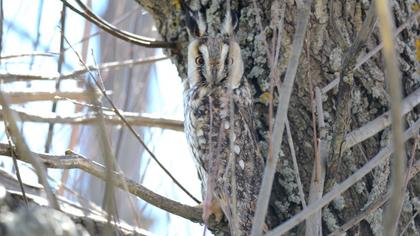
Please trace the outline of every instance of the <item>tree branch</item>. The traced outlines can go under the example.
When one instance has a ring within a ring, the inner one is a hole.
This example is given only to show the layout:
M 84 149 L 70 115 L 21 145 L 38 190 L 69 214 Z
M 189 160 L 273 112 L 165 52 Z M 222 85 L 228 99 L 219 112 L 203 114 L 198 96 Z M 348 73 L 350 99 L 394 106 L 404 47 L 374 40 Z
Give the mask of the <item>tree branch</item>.
M 143 139 L 140 136 L 126 120 L 121 112 L 115 105 L 111 98 L 107 95 L 105 90 L 97 80 L 93 74 L 89 69 L 80 56 L 77 52 L 67 40 L 68 39 L 64 38 L 78 58 L 80 63 L 85 67 L 91 80 L 96 86 L 102 94 L 103 96 L 110 105 L 112 107 L 112 111 L 121 119 L 129 130 L 141 144 L 145 150 L 151 157 L 165 173 L 181 190 L 197 203 L 201 202 L 191 194 L 167 169 L 159 160 L 156 156 L 145 143 Z M 99 71 L 98 73 L 99 77 L 100 75 Z
M 401 76 L 399 71 L 397 55 L 394 48 L 395 44 L 393 36 L 394 27 L 395 28 L 389 2 L 384 0 L 376 0 L 376 10 L 379 21 L 381 39 L 384 45 L 383 53 L 385 65 L 385 76 L 388 82 L 388 88 L 390 97 L 392 128 L 392 140 L 394 151 L 393 161 L 391 163 L 391 198 L 390 203 L 386 210 L 383 223 L 385 235 L 395 235 L 398 223 L 399 213 L 403 202 L 405 191 L 403 191 L 404 187 L 404 180 L 403 176 L 406 169 L 406 157 L 403 136 L 403 116 L 401 116 L 402 91 L 401 82 Z
M 10 104 L 17 104 L 30 102 L 41 101 L 53 101 L 69 99 L 74 100 L 81 100 L 86 101 L 88 98 L 85 91 L 81 90 L 71 91 L 61 92 L 63 91 L 43 92 L 38 92 L 27 90 L 29 91 L 23 91 L 15 92 L 17 91 L 9 92 L 3 92 L 4 95 L 7 96 Z M 112 92 L 108 91 L 106 92 L 109 94 Z
M 50 57 L 59 56 L 60 54 L 61 53 L 49 52 L 33 52 L 31 53 L 24 53 L 18 54 L 4 55 L 0 56 L 0 60 L 5 60 L 17 58 L 26 57 L 33 57 L 37 56 L 44 57 Z
M 3 109 L 3 114 L 5 117 L 5 128 L 9 130 L 10 136 L 17 148 L 9 153 L 13 158 L 17 158 L 17 156 L 20 156 L 33 166 L 41 184 L 42 184 L 45 190 L 47 197 L 50 206 L 58 210 L 59 210 L 59 206 L 56 198 L 51 189 L 47 180 L 45 168 L 40 162 L 37 157 L 37 156 L 30 152 L 30 150 L 25 141 L 16 124 L 18 119 L 15 114 L 9 107 L 6 97 L 0 91 L 0 103 Z
M 287 117 L 287 112 L 299 61 L 303 46 L 303 42 L 305 38 L 306 30 L 309 19 L 309 16 L 311 12 L 311 6 L 312 0 L 306 0 L 304 5 L 298 10 L 297 17 L 298 21 L 296 26 L 296 30 L 293 39 L 292 51 L 287 69 L 284 82 L 279 89 L 279 95 L 278 99 L 279 103 L 276 115 L 272 138 L 270 142 L 273 151 L 271 155 L 268 156 L 264 172 L 262 183 L 257 202 L 255 215 L 253 221 L 253 225 L 251 235 L 256 236 L 262 233 L 269 200 L 271 193 L 276 167 L 280 152 L 280 149 L 283 137 L 283 133 L 285 126 L 285 121 Z M 254 8 L 256 9 L 256 3 L 254 0 Z
M 394 150 L 393 149 L 392 145 L 389 145 L 384 148 L 375 156 L 368 162 L 362 167 L 340 184 L 335 186 L 331 191 L 325 194 L 323 198 L 311 204 L 306 208 L 279 226 L 278 226 L 266 234 L 265 236 L 275 236 L 284 234 L 297 225 L 328 204 L 356 183 L 377 166 L 384 161 L 387 160 Z M 417 133 L 420 127 L 420 118 L 404 133 L 404 141 L 417 135 Z
M 163 60 L 168 59 L 168 57 L 164 56 L 160 56 L 158 57 L 154 57 L 135 59 L 131 59 L 123 61 L 119 61 L 111 62 L 104 63 L 97 66 L 87 66 L 88 69 L 84 68 L 79 69 L 64 75 L 54 75 L 50 76 L 42 75 L 20 74 L 8 73 L 4 74 L 0 74 L 0 79 L 6 82 L 22 81 L 41 80 L 49 80 L 68 79 L 72 79 L 77 77 L 83 74 L 88 72 L 90 70 L 104 70 L 119 69 L 123 67 L 139 65 L 152 63 Z
M 319 144 L 313 144 L 319 147 L 314 149 L 319 152 L 315 154 L 315 157 L 309 192 L 309 205 L 321 199 L 324 191 L 324 186 L 326 171 L 326 163 L 328 156 L 328 144 L 324 118 L 324 114 L 322 100 L 321 90 L 316 86 L 315 91 L 316 110 L 318 115 L 319 139 Z M 305 235 L 308 236 L 322 236 L 322 214 L 321 209 L 314 214 L 306 220 Z
M 354 68 L 355 71 L 357 69 L 362 65 L 377 53 L 384 47 L 383 42 L 380 43 L 380 44 L 373 49 L 363 57 L 358 60 Z M 420 11 L 417 11 L 417 12 L 408 18 L 407 21 L 400 25 L 397 29 L 393 35 L 394 39 L 396 37 L 404 30 L 414 22 L 416 21 L 416 20 L 420 15 Z
M 335 116 L 335 122 L 333 123 L 332 134 L 329 150 L 329 154 L 326 171 L 326 191 L 336 183 L 340 181 L 340 166 L 343 151 L 342 147 L 345 137 L 347 131 L 348 133 L 350 126 L 352 93 L 351 93 L 353 85 L 353 75 L 350 73 L 352 70 L 356 61 L 357 56 L 368 39 L 374 28 L 376 21 L 375 4 L 373 1 L 370 6 L 365 20 L 352 45 L 346 51 L 343 57 L 339 76 L 337 102 Z
M 97 118 L 94 113 L 78 113 L 71 115 L 67 116 L 63 116 L 52 113 L 44 113 L 41 115 L 31 114 L 21 110 L 13 110 L 18 113 L 22 121 L 38 122 L 43 123 L 56 123 L 78 125 L 93 124 L 97 122 Z M 136 126 L 155 127 L 183 132 L 183 121 L 160 118 L 156 118 L 150 115 L 128 112 L 123 112 L 123 114 L 128 123 L 128 124 Z M 118 125 L 123 125 L 124 123 L 120 118 L 111 112 L 104 111 L 104 118 L 106 122 L 111 124 Z M 3 115 L 4 114 L 0 113 L 0 119 L 3 119 Z
M 362 126 L 346 135 L 344 144 L 342 145 L 342 149 L 344 150 L 348 149 L 361 142 L 371 137 L 384 129 L 390 125 L 391 123 L 390 111 L 389 111 Z M 401 107 L 401 111 L 400 116 L 402 116 L 413 110 L 420 102 L 420 87 L 418 89 L 405 98 L 402 102 Z
M 338 236 L 343 234 L 349 229 L 364 219 L 371 213 L 386 203 L 389 199 L 392 193 L 388 192 L 383 194 L 365 209 L 356 216 L 354 217 L 343 225 L 341 227 L 330 234 L 327 236 Z M 420 160 L 419 160 L 411 167 L 407 177 L 408 181 L 412 179 L 419 171 L 420 173 Z M 403 233 L 399 234 L 403 236 Z
M 59 77 L 60 79 L 64 79 L 73 78 L 86 73 L 90 70 L 99 70 L 104 71 L 102 70 L 120 69 L 124 67 L 133 66 L 137 65 L 148 64 L 168 59 L 168 57 L 166 56 L 157 56 L 159 57 L 154 56 L 154 57 L 136 59 L 132 59 L 121 61 L 109 62 L 101 64 L 97 66 L 88 66 L 88 69 L 84 68 L 77 70 Z
M 124 191 L 124 183 L 127 186 L 128 192 L 140 198 L 148 203 L 168 212 L 192 221 L 192 222 L 203 223 L 202 218 L 202 209 L 199 207 L 194 207 L 183 204 L 160 195 L 125 177 L 120 173 L 114 171 L 112 178 L 113 184 Z M 104 166 L 72 151 L 67 151 L 65 155 L 59 156 L 32 152 L 33 155 L 37 155 L 46 168 L 65 169 L 80 169 L 100 179 L 105 181 L 107 177 Z M 8 144 L 0 143 L 0 155 L 11 157 L 11 148 Z M 219 229 L 228 232 L 227 225 L 216 223 L 212 217 L 209 222 L 209 227 L 213 229 Z M 18 160 L 30 163 L 29 160 L 19 155 L 15 156 Z
M 128 42 L 138 45 L 151 48 L 174 48 L 176 44 L 171 42 L 158 41 L 154 39 L 141 36 L 122 30 L 121 30 L 105 21 L 101 18 L 93 13 L 82 1 L 76 0 L 77 4 L 82 8 L 84 12 L 79 10 L 72 5 L 66 0 L 61 0 L 63 3 L 73 11 L 94 24 L 98 27 L 116 37 Z
M 383 43 L 381 42 L 380 44 L 373 49 L 363 57 L 358 59 L 353 69 L 353 71 L 357 69 L 366 62 L 383 48 Z M 417 11 L 416 13 L 411 16 L 408 20 L 398 27 L 393 36 L 396 37 L 404 30 L 414 22 L 420 15 L 420 11 Z M 339 84 L 340 78 L 337 78 L 329 83 L 328 85 L 323 88 L 322 89 L 322 93 L 325 94 L 326 93 L 333 88 Z M 376 78 L 379 79 L 381 78 Z

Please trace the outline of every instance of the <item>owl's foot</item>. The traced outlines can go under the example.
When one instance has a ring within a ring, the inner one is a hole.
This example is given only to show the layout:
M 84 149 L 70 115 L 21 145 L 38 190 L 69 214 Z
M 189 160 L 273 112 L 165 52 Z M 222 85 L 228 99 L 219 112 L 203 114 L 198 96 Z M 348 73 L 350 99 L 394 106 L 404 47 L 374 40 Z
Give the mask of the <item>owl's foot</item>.
M 213 199 L 209 201 L 205 200 L 201 205 L 202 205 L 203 213 L 202 217 L 204 222 L 207 223 L 209 218 L 212 214 L 215 216 L 215 220 L 217 223 L 221 221 L 224 215 L 219 203 L 218 203 L 216 199 L 213 198 Z

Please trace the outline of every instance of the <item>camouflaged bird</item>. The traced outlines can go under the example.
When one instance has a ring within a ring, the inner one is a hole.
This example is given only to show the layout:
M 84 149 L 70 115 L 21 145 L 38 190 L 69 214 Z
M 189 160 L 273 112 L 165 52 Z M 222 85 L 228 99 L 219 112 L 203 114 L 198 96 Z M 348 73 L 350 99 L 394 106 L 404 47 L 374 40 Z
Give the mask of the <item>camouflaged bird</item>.
M 198 165 L 199 175 L 203 184 L 203 218 L 205 222 L 212 213 L 216 216 L 216 220 L 221 220 L 222 216 L 221 209 L 228 220 L 231 234 L 236 236 L 249 235 L 251 231 L 253 218 L 263 173 L 264 162 L 258 147 L 255 135 L 252 99 L 248 83 L 243 76 L 244 68 L 241 56 L 241 50 L 238 43 L 235 39 L 233 33 L 237 25 L 237 17 L 233 17 L 229 7 L 221 28 L 217 34 L 209 35 L 205 17 L 202 13 L 189 11 L 187 17 L 187 24 L 191 38 L 188 49 L 188 76 L 185 93 L 185 132 L 194 157 Z

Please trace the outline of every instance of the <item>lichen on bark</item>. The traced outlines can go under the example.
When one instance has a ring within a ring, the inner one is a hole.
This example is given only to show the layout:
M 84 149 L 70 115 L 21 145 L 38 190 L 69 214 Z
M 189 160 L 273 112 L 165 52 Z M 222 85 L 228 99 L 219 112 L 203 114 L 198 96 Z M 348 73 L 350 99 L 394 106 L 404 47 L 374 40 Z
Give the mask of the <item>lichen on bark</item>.
M 312 7 L 312 14 L 292 96 L 288 114 L 298 160 L 300 174 L 307 197 L 313 168 L 314 154 L 310 90 L 310 84 L 322 88 L 338 77 L 341 67 L 342 55 L 354 41 L 372 1 L 362 0 L 347 1 L 343 0 L 316 0 Z M 266 46 L 263 39 L 267 38 L 268 46 L 272 50 L 272 41 L 275 24 L 271 23 L 276 13 L 271 9 L 272 5 L 285 8 L 279 61 L 277 66 L 281 74 L 285 72 L 290 53 L 296 19 L 296 1 L 260 0 L 257 4 L 263 27 L 262 33 L 256 20 L 255 10 L 251 0 L 241 1 L 233 0 L 232 5 L 240 14 L 239 29 L 236 36 L 240 42 L 245 69 L 244 78 L 252 85 L 257 128 L 263 153 L 267 154 L 269 131 L 269 123 L 274 118 L 268 116 L 269 107 L 260 96 L 270 92 L 271 86 Z M 359 68 L 351 71 L 350 116 L 347 132 L 360 127 L 388 110 L 388 100 L 381 56 L 377 54 Z M 389 163 L 384 163 L 342 195 L 340 207 L 331 206 L 324 210 L 324 233 L 327 233 L 348 221 L 388 188 Z M 284 156 L 280 157 L 268 215 L 268 227 L 274 227 L 292 216 L 301 209 L 296 181 L 293 177 L 290 153 L 286 140 L 282 145 Z M 148 7 L 157 22 L 159 32 L 165 40 L 179 43 L 177 47 L 168 51 L 182 78 L 186 78 L 186 52 L 188 36 L 182 22 L 183 18 L 179 8 L 169 7 L 156 12 L 153 7 Z M 420 87 L 418 67 L 415 56 L 415 41 L 418 37 L 419 31 L 418 23 L 414 22 L 396 38 L 405 97 Z M 343 154 L 343 162 L 339 171 L 341 181 L 345 179 L 359 168 L 378 152 L 387 138 L 389 130 L 385 130 L 352 148 L 349 152 Z M 350 229 L 349 234 L 368 235 L 381 233 L 382 210 L 377 210 L 358 226 Z M 326 127 L 331 138 L 331 128 L 336 121 L 337 97 L 337 88 L 323 95 L 323 102 Z M 393 5 L 396 27 L 404 23 L 415 13 L 412 7 L 416 0 L 394 0 Z M 417 210 L 413 207 L 408 207 L 416 196 L 420 195 L 419 177 L 415 177 L 409 184 L 408 204 L 402 212 L 401 228 L 405 225 Z M 207 10 L 209 23 L 219 25 L 223 1 L 212 0 Z M 379 44 L 378 28 L 376 28 L 359 55 L 358 60 Z M 415 109 L 406 116 L 407 125 L 420 118 L 418 109 Z M 417 232 L 420 225 L 417 217 L 414 226 L 408 229 L 408 233 Z M 170 4 L 178 1 L 156 1 L 155 5 Z M 275 89 L 272 97 L 275 102 L 279 91 Z M 274 102 L 274 112 L 278 105 Z M 141 3 L 150 1 L 137 0 Z

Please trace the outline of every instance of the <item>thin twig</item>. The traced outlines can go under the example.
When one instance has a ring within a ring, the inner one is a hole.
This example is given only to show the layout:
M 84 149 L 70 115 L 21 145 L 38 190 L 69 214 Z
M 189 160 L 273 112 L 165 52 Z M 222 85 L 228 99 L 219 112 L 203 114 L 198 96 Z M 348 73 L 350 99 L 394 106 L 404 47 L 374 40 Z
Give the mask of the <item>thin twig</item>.
M 14 167 L 16 171 L 16 175 L 19 185 L 23 198 L 25 203 L 25 207 L 28 208 L 28 200 L 26 196 L 26 192 L 25 191 L 20 173 L 19 165 L 18 164 L 15 153 L 13 149 L 11 149 L 10 152 L 11 155 L 13 160 Z M 5 130 L 5 134 L 6 134 L 9 146 L 12 146 L 12 139 L 9 132 L 7 128 Z M 5 122 L 5 127 L 7 127 L 7 125 Z
M 100 101 L 98 97 L 94 92 L 94 82 L 89 79 L 89 85 L 94 103 L 97 104 L 95 109 L 100 117 L 99 120 L 99 127 L 100 131 L 104 136 L 102 141 L 103 145 L 107 145 L 105 152 L 107 152 L 105 156 L 109 165 L 107 168 L 107 172 L 109 183 L 113 182 L 112 181 L 112 171 L 116 169 L 119 173 L 123 173 L 117 162 L 116 157 L 112 153 L 111 145 L 107 138 L 105 125 L 104 112 Z M 114 196 L 114 192 L 112 184 L 107 184 L 106 189 L 106 193 L 104 197 L 105 202 L 102 202 L 108 206 L 106 207 L 115 213 L 113 218 L 115 222 L 119 222 L 118 215 L 118 209 L 116 205 L 116 197 Z M 128 196 L 128 203 L 134 215 L 134 220 L 139 228 L 140 226 L 139 217 L 137 211 L 135 211 L 135 205 L 132 200 L 130 196 Z M 96 70 L 97 75 L 103 84 L 103 79 L 99 70 Z M 128 188 L 127 183 L 123 183 L 124 190 L 128 192 Z M 92 56 L 95 66 L 97 65 L 94 54 L 92 49 Z
M 324 116 L 323 111 L 322 96 L 319 87 L 315 87 L 315 106 L 311 109 L 316 109 L 318 117 L 319 139 L 314 141 L 315 149 L 315 158 L 313 168 L 309 193 L 309 205 L 317 201 L 322 198 L 322 195 L 324 190 L 324 186 L 326 171 L 326 161 L 328 157 L 328 143 L 326 139 L 326 134 Z M 308 236 L 322 235 L 322 212 L 318 211 L 306 220 L 305 235 Z M 313 131 L 316 132 L 316 129 Z
M 346 231 L 363 220 L 364 219 L 369 215 L 380 207 L 387 202 L 390 196 L 389 192 L 382 195 L 361 212 L 350 220 L 348 221 L 338 229 L 328 235 L 329 236 L 339 236 L 345 234 Z
M 0 91 L 0 104 L 2 105 L 4 117 L 7 123 L 6 127 L 9 129 L 12 139 L 15 144 L 17 148 L 16 151 L 19 156 L 27 162 L 32 164 L 36 171 L 37 177 L 38 175 L 39 180 L 44 187 L 47 197 L 50 206 L 56 209 L 60 209 L 57 200 L 48 183 L 46 176 L 46 171 L 44 167 L 36 155 L 31 154 L 30 150 L 25 141 L 18 128 L 16 123 L 18 119 L 16 115 L 9 107 L 6 97 Z
M 278 226 L 266 234 L 265 236 L 275 236 L 284 234 L 322 208 L 327 205 L 337 197 L 343 193 L 361 179 L 367 174 L 384 161 L 387 160 L 393 151 L 393 147 L 390 145 L 388 145 L 384 148 L 367 163 L 344 181 L 340 184 L 336 185 L 331 191 L 326 194 L 319 200 L 311 204 L 306 208 L 279 226 Z M 420 127 L 420 118 L 404 133 L 404 137 L 403 142 L 416 135 Z
M 101 64 L 97 66 L 88 66 L 88 70 L 105 70 L 116 69 L 120 69 L 124 67 L 137 65 L 148 64 L 168 59 L 168 57 L 166 56 L 155 56 L 148 58 L 132 59 L 121 61 L 109 62 Z M 87 68 L 82 68 L 80 69 L 72 72 L 59 77 L 62 79 L 64 79 L 73 78 L 88 72 Z
M 358 59 L 353 69 L 353 71 L 357 69 L 366 62 L 383 48 L 383 43 L 381 42 L 380 44 L 373 49 L 363 57 L 359 59 Z M 405 22 L 396 30 L 394 34 L 394 38 L 395 38 L 403 31 L 415 21 L 420 15 L 420 11 L 417 11 L 417 12 L 408 18 L 406 22 Z M 328 85 L 323 88 L 322 89 L 322 93 L 324 94 L 331 90 L 333 88 L 337 86 L 340 80 L 341 79 L 337 78 L 329 83 Z
M 390 110 L 380 116 L 371 121 L 370 121 L 361 127 L 353 131 L 346 135 L 345 140 L 342 146 L 343 150 L 348 149 L 361 142 L 369 138 L 391 125 Z M 401 117 L 402 116 L 413 110 L 420 102 L 420 87 L 418 89 L 405 98 L 402 102 L 401 106 L 402 111 L 399 113 Z
M 418 171 L 418 169 L 413 169 L 414 160 L 416 159 L 415 155 L 418 144 L 419 139 L 415 139 L 414 144 L 411 151 L 411 156 L 408 165 L 408 171 L 405 175 L 403 187 L 402 191 L 404 195 L 407 189 L 408 183 L 412 176 L 412 172 L 414 171 Z M 398 224 L 401 215 L 402 207 L 403 209 L 403 204 L 401 204 L 400 208 L 399 208 L 397 213 L 396 224 Z M 403 198 L 402 203 L 404 203 L 404 199 Z M 401 235 L 403 235 L 402 233 Z
M 357 69 L 366 62 L 383 48 L 383 42 L 382 42 L 363 57 L 358 60 L 354 68 L 355 71 Z M 394 39 L 395 38 L 403 31 L 409 26 L 413 23 L 414 23 L 416 19 L 420 16 L 420 11 L 417 11 L 417 12 L 408 18 L 407 21 L 400 25 L 397 29 L 393 35 Z
M 328 235 L 330 236 L 336 236 L 340 235 L 344 233 L 349 229 L 360 222 L 377 209 L 385 204 L 389 199 L 391 195 L 389 191 L 381 196 L 376 200 L 372 203 L 365 209 L 356 216 L 352 218 L 352 219 L 348 221 L 338 229 Z M 420 165 L 420 161 L 414 163 L 415 156 L 415 152 L 418 144 L 417 138 L 414 145 L 413 145 L 409 168 L 407 169 L 411 170 L 405 175 L 405 187 L 406 187 L 408 183 L 420 170 L 420 169 L 416 168 L 412 168 L 414 167 L 418 167 Z M 402 232 L 398 235 L 404 235 L 404 230 L 402 230 Z
M 138 6 L 134 8 L 127 12 L 123 12 L 125 13 L 117 17 L 117 19 L 111 22 L 111 24 L 118 26 L 118 25 L 126 20 L 135 13 L 140 12 L 142 7 Z M 83 37 L 82 39 L 75 43 L 73 43 L 73 46 L 83 43 L 87 41 L 96 36 L 100 35 L 105 32 L 101 30 L 99 30 L 95 32 Z M 69 47 L 64 50 L 66 51 L 72 48 Z M 91 31 L 87 32 L 86 33 L 86 34 L 90 32 Z M 88 22 L 87 20 L 86 22 Z M 86 27 L 85 28 L 86 30 Z
M 367 13 L 366 19 L 364 20 L 360 30 L 351 46 L 344 55 L 342 62 L 342 72 L 341 78 L 350 71 L 352 71 L 356 62 L 357 57 L 365 45 L 375 26 L 376 25 L 377 17 L 375 13 L 375 2 L 372 2 Z
M 72 79 L 76 78 L 81 75 L 88 72 L 87 68 L 82 68 L 66 74 L 62 75 L 45 76 L 47 75 L 16 74 L 12 73 L 0 74 L 0 79 L 6 82 L 22 81 L 41 80 L 47 80 L 68 79 Z M 98 65 L 97 67 L 93 66 L 88 66 L 88 70 L 97 70 L 95 69 L 104 70 L 119 69 L 124 67 L 138 65 L 153 63 L 159 61 L 169 59 L 165 56 L 158 56 L 160 57 L 155 57 L 135 59 L 131 59 L 123 61 L 108 62 Z
M 324 186 L 327 190 L 332 187 L 335 183 L 340 181 L 340 167 L 342 160 L 343 151 L 342 146 L 345 140 L 345 134 L 350 130 L 351 116 L 350 112 L 351 110 L 353 80 L 353 76 L 351 73 L 353 67 L 356 61 L 357 56 L 367 41 L 374 28 L 376 21 L 375 6 L 374 2 L 372 2 L 367 13 L 366 19 L 364 20 L 361 28 L 350 47 L 346 50 L 343 56 L 339 73 L 339 77 L 338 90 L 335 114 L 334 113 L 335 121 L 332 126 L 332 135 L 329 149 L 329 153 L 326 172 L 326 186 Z M 331 23 L 335 26 L 335 21 Z
M 287 138 L 289 145 L 290 150 L 293 162 L 293 167 L 296 180 L 298 186 L 299 194 L 301 199 L 302 207 L 305 208 L 306 206 L 305 196 L 304 194 L 303 187 L 300 176 L 299 171 L 299 169 L 295 151 L 293 139 L 291 135 L 291 131 L 290 126 L 288 119 L 287 119 L 285 125 L 286 123 L 286 128 Z
M 98 118 L 96 124 L 97 131 L 100 138 L 100 146 L 102 149 L 103 158 L 105 165 L 105 185 L 104 200 L 102 204 L 107 213 L 107 222 L 106 229 L 107 227 L 106 235 L 112 235 L 111 219 L 115 221 L 113 222 L 117 222 L 116 215 L 117 210 L 115 202 L 114 190 L 113 179 L 113 172 L 115 171 L 116 167 L 114 163 L 115 159 L 112 153 L 112 151 L 105 128 L 105 124 L 101 107 L 99 100 L 96 96 L 96 94 L 93 86 L 95 86 L 93 81 L 88 84 L 88 90 L 91 97 L 91 102 L 96 105 L 94 110 Z M 123 181 L 123 186 L 127 185 Z
M 278 96 L 279 105 L 277 110 L 272 139 L 270 142 L 273 152 L 268 156 L 266 164 L 262 183 L 258 198 L 255 216 L 254 217 L 251 235 L 256 236 L 262 233 L 264 223 L 273 182 L 281 146 L 289 102 L 301 53 L 305 36 L 307 24 L 308 24 L 312 0 L 306 0 L 304 6 L 298 10 L 297 17 L 298 21 L 296 26 L 296 30 L 293 39 L 292 51 L 287 69 L 284 82 L 279 89 L 279 98 Z M 256 5 L 255 0 L 254 1 L 254 5 Z
M 174 48 L 176 44 L 171 42 L 158 41 L 154 39 L 141 36 L 122 30 L 110 24 L 98 16 L 93 13 L 82 1 L 76 0 L 77 4 L 84 10 L 82 12 L 76 8 L 66 0 L 60 0 L 73 11 L 94 24 L 98 27 L 116 37 L 128 42 L 138 45 L 151 48 Z
M 113 182 L 113 172 L 117 170 L 117 166 L 108 137 L 105 126 L 103 115 L 102 105 L 98 96 L 95 91 L 95 77 L 91 76 L 91 78 L 87 84 L 88 93 L 91 99 L 91 103 L 94 104 L 93 110 L 98 118 L 96 124 L 96 128 L 100 138 L 100 146 L 102 151 L 102 155 L 105 166 L 105 173 L 106 177 L 105 182 L 105 188 L 102 206 L 107 212 L 107 223 L 106 227 L 105 234 L 110 236 L 114 234 L 112 229 L 111 220 L 115 223 L 119 221 L 118 216 L 118 211 L 116 203 L 114 187 Z M 87 68 L 87 66 L 78 53 L 74 51 L 80 62 Z M 127 189 L 127 183 L 123 182 L 124 191 Z M 101 74 L 97 71 L 98 78 L 102 80 Z M 95 64 L 96 64 L 95 59 L 93 59 Z M 96 58 L 93 56 L 92 54 L 92 58 Z M 66 38 L 64 39 L 68 42 Z
M 67 116 L 63 116 L 51 113 L 48 113 L 40 115 L 28 113 L 24 111 L 19 109 L 15 109 L 14 111 L 19 114 L 22 121 L 26 121 L 44 123 L 56 123 L 77 125 L 86 124 L 94 124 L 97 118 L 94 113 L 78 113 Z M 160 118 L 155 117 L 145 114 L 134 113 L 128 112 L 122 112 L 128 124 L 135 126 L 156 127 L 164 129 L 169 129 L 182 132 L 184 130 L 183 125 L 183 121 Z M 110 112 L 104 111 L 104 118 L 107 123 L 117 125 L 121 125 L 126 124 L 119 117 L 114 114 Z M 0 112 L 0 119 L 3 119 L 3 116 Z
M 65 27 L 66 25 L 66 7 L 63 3 L 62 6 L 60 24 L 60 52 L 57 65 L 57 73 L 61 75 L 62 71 L 62 67 L 65 61 L 64 48 Z M 50 150 L 53 138 L 54 132 L 54 123 L 49 123 L 49 125 L 47 133 L 47 138 L 45 142 L 44 149 L 44 150 L 47 154 Z M 60 89 L 61 80 L 59 77 L 55 82 L 55 91 L 59 91 Z M 57 101 L 53 101 L 51 112 L 55 113 L 57 109 L 58 103 Z
M 121 119 L 130 131 L 141 144 L 147 152 L 158 165 L 173 182 L 186 194 L 197 203 L 201 202 L 191 194 L 186 188 L 181 185 L 179 181 L 170 173 L 158 159 L 154 154 L 147 146 L 141 137 L 127 121 L 124 117 L 123 115 L 115 105 L 112 100 L 106 93 L 106 92 L 98 82 L 95 78 L 92 73 L 86 65 L 85 68 L 86 69 L 88 74 L 95 83 L 97 87 L 100 91 L 104 97 L 111 106 L 116 115 Z M 64 38 L 69 46 L 70 46 L 75 53 L 81 63 L 84 64 L 80 57 L 73 47 L 72 46 L 67 40 L 68 39 Z
M 194 207 L 186 205 L 157 194 L 141 185 L 123 176 L 121 173 L 113 172 L 113 184 L 119 188 L 124 189 L 124 183 L 126 183 L 128 187 L 128 192 L 153 205 L 161 209 L 189 220 L 193 222 L 203 223 L 202 218 L 202 209 L 199 207 Z M 106 172 L 104 166 L 88 158 L 68 150 L 65 155 L 54 155 L 31 152 L 31 155 L 36 155 L 39 157 L 39 161 L 43 163 L 47 168 L 64 169 L 79 169 L 88 173 L 102 180 L 106 180 Z M 0 143 L 0 155 L 11 157 L 10 149 L 15 147 L 10 147 L 8 144 Z M 217 224 L 212 218 L 209 222 L 209 227 L 212 228 L 222 229 L 227 232 L 228 230 L 226 225 Z M 16 159 L 29 163 L 30 161 L 17 153 Z
M 49 52 L 51 53 L 45 52 L 35 52 L 31 53 L 25 53 L 9 55 L 4 55 L 0 56 L 0 60 L 4 60 L 17 58 L 26 57 L 32 57 L 36 56 L 45 57 L 52 57 L 60 55 L 59 53 Z
M 7 96 L 9 100 L 10 104 L 18 104 L 30 102 L 44 101 L 71 100 L 76 100 L 87 101 L 88 98 L 85 91 L 81 90 L 65 91 L 67 92 L 61 91 L 44 92 L 38 91 L 18 91 L 14 90 L 16 91 L 2 92 Z M 107 91 L 108 94 L 111 94 L 111 91 Z
M 405 235 L 405 233 L 410 225 L 411 224 L 415 224 L 414 218 L 415 219 L 419 213 L 419 210 L 417 210 L 412 216 L 410 219 L 410 220 L 406 225 L 401 232 L 400 236 L 401 235 Z
M 391 198 L 389 207 L 385 210 L 384 227 L 384 231 L 385 235 L 395 235 L 398 222 L 399 210 L 402 204 L 403 200 L 404 173 L 406 168 L 406 158 L 403 137 L 403 118 L 401 115 L 402 110 L 401 107 L 402 100 L 400 74 L 398 66 L 398 61 L 394 46 L 395 44 L 393 36 L 394 24 L 390 7 L 389 2 L 385 0 L 376 0 L 376 10 L 379 21 L 381 39 L 384 44 L 383 54 L 385 63 L 385 75 L 387 79 L 390 98 L 391 108 L 392 132 L 392 142 L 395 150 L 393 156 L 391 178 Z

